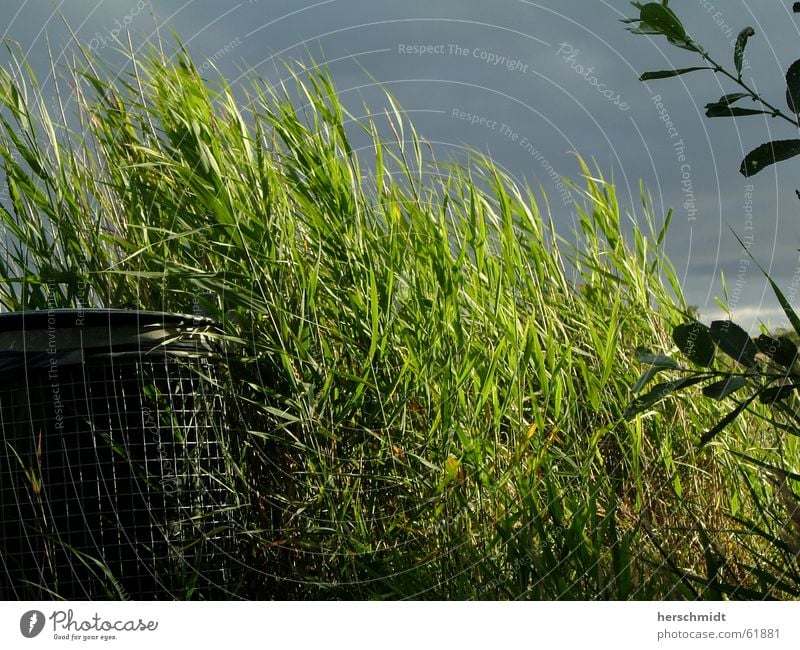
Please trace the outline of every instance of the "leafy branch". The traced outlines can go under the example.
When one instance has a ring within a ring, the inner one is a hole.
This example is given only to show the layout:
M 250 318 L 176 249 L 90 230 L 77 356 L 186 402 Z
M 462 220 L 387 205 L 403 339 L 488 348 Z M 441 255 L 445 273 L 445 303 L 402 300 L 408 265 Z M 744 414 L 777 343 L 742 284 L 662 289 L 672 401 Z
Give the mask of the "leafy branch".
M 672 335 L 673 342 L 694 368 L 682 367 L 671 357 L 640 348 L 636 352 L 637 360 L 649 367 L 634 385 L 633 393 L 641 392 L 660 372 L 670 370 L 682 373 L 682 377 L 658 384 L 629 403 L 623 415 L 628 420 L 648 410 L 655 404 L 674 392 L 708 381 L 702 391 L 704 397 L 722 401 L 748 387 L 752 390 L 747 397 L 737 402 L 735 408 L 701 436 L 700 444 L 705 445 L 733 421 L 756 400 L 772 407 L 788 420 L 788 425 L 771 418 L 766 418 L 769 423 L 795 436 L 800 436 L 800 413 L 785 403 L 800 389 L 800 353 L 796 344 L 787 335 L 774 338 L 766 334 L 752 339 L 744 329 L 732 321 L 720 320 L 712 322 L 710 326 L 695 320 L 674 327 Z M 796 334 L 800 337 L 800 320 L 783 293 L 739 239 L 740 243 L 769 281 L 775 295 Z M 715 369 L 722 353 L 740 370 Z
M 749 39 L 755 35 L 755 30 L 749 26 L 740 31 L 735 42 L 733 55 L 734 71 L 727 69 L 711 56 L 708 51 L 689 36 L 679 18 L 668 6 L 668 0 L 659 3 L 653 2 L 644 4 L 637 2 L 631 3 L 641 12 L 638 18 L 623 19 L 624 23 L 637 23 L 637 26 L 626 28 L 633 33 L 643 35 L 663 35 L 671 45 L 697 53 L 709 65 L 667 70 L 645 72 L 640 77 L 641 82 L 668 78 L 706 69 L 729 78 L 744 91 L 724 95 L 717 101 L 706 104 L 706 116 L 710 118 L 721 117 L 742 117 L 754 115 L 766 115 L 786 121 L 800 129 L 800 60 L 795 61 L 788 69 L 786 75 L 786 102 L 790 111 L 791 116 L 765 99 L 742 78 L 744 55 Z M 770 165 L 800 155 L 800 139 L 769 141 L 749 152 L 740 165 L 740 173 L 746 177 L 752 176 Z M 747 97 L 767 110 L 753 109 L 733 105 Z M 800 3 L 794 3 L 794 13 L 800 12 Z

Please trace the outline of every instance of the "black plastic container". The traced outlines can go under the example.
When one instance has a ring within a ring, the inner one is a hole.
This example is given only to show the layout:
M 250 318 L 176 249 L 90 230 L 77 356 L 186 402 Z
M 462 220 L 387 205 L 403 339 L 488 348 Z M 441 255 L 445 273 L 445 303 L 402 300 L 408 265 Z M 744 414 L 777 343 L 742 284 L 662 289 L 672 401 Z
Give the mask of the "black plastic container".
M 215 324 L 210 319 L 162 313 L 109 310 L 54 310 L 0 314 L 0 600 L 62 598 L 72 599 L 161 599 L 226 596 L 229 583 L 231 512 L 235 494 L 230 459 L 231 446 L 223 387 L 224 370 L 214 338 Z

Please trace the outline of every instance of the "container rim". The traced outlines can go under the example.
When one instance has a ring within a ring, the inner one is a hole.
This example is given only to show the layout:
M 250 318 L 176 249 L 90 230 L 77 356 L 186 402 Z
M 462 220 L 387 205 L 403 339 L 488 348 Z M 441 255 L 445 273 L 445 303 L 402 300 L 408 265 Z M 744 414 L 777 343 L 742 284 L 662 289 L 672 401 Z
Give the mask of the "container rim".
M 0 333 L 24 330 L 36 330 L 54 328 L 108 327 L 113 328 L 134 326 L 140 328 L 170 327 L 179 329 L 201 327 L 220 329 L 219 324 L 214 320 L 205 316 L 152 311 L 96 308 L 75 309 L 70 307 L 44 310 L 29 310 L 0 313 Z

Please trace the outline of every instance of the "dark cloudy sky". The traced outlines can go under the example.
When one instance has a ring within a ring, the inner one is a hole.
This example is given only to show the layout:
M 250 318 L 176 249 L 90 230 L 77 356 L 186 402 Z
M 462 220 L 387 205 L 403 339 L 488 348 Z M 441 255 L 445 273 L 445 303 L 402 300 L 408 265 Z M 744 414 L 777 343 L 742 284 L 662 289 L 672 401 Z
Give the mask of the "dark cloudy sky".
M 639 13 L 625 0 L 371 0 L 241 0 L 93 0 L 88 1 L 0 0 L 6 6 L 3 37 L 18 41 L 43 82 L 49 74 L 48 44 L 58 64 L 66 64 L 72 47 L 65 20 L 83 46 L 112 57 L 114 35 L 139 47 L 160 32 L 165 42 L 174 28 L 200 65 L 210 60 L 232 81 L 251 68 L 268 80 L 280 80 L 279 58 L 327 61 L 343 101 L 358 115 L 363 104 L 382 112 L 384 102 L 374 83 L 381 82 L 410 114 L 420 134 L 435 145 L 438 160 L 459 156 L 467 148 L 483 149 L 516 178 L 544 189 L 561 232 L 568 234 L 575 215 L 563 202 L 554 176 L 579 177 L 573 152 L 597 161 L 606 177 L 615 180 L 624 207 L 640 211 L 639 180 L 646 182 L 659 220 L 671 206 L 675 212 L 667 246 L 690 303 L 698 304 L 705 319 L 722 316 L 714 300 L 722 295 L 720 275 L 724 273 L 735 320 L 750 323 L 755 314 L 774 324 L 782 321 L 777 304 L 756 268 L 741 266 L 742 251 L 729 229 L 752 240 L 753 255 L 771 272 L 793 303 L 800 288 L 800 204 L 793 189 L 800 186 L 800 158 L 770 168 L 747 180 L 737 172 L 743 155 L 766 140 L 798 137 L 788 123 L 766 117 L 707 119 L 704 105 L 738 89 L 733 83 L 705 72 L 645 84 L 637 80 L 643 71 L 701 64 L 697 56 L 669 45 L 663 37 L 633 36 L 619 20 Z M 800 56 L 800 24 L 787 1 L 749 2 L 742 0 L 672 0 L 670 4 L 692 36 L 723 64 L 731 66 L 735 36 L 748 24 L 757 32 L 748 45 L 744 79 L 784 109 L 785 69 Z

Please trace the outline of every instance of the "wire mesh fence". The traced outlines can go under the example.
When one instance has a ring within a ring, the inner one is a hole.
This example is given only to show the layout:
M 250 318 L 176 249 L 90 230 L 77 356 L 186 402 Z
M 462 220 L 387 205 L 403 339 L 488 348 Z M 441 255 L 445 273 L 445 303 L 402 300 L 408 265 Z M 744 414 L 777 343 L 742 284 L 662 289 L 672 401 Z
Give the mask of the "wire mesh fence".
M 231 584 L 232 515 L 236 502 L 233 450 L 235 443 L 227 411 L 224 365 L 213 340 L 213 323 L 205 319 L 156 313 L 105 311 L 77 312 L 57 311 L 0 315 L 0 478 L 0 599 L 38 599 L 60 596 L 68 599 L 225 597 Z

